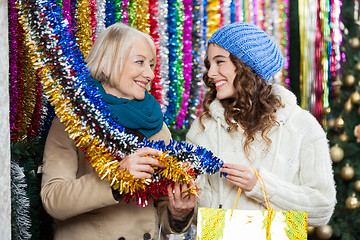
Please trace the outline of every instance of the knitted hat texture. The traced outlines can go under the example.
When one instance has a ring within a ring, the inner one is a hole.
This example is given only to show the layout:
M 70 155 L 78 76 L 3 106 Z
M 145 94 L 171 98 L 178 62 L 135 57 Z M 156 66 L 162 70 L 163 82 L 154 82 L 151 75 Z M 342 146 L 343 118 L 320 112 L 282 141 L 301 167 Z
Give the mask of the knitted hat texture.
M 281 70 L 285 63 L 279 47 L 266 33 L 256 26 L 249 23 L 242 22 L 240 23 L 234 23 L 223 27 L 214 32 L 214 34 L 209 39 L 208 43 L 214 43 L 218 45 L 239 58 L 243 62 L 252 68 L 259 75 L 268 82 L 272 75 L 273 75 Z

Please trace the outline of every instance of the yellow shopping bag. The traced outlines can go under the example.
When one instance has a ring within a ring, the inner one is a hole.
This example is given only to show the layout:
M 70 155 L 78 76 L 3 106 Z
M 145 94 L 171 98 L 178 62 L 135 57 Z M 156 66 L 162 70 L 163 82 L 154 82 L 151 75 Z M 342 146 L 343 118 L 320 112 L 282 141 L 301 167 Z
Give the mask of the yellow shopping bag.
M 302 240 L 307 239 L 307 212 L 301 211 L 275 211 L 271 208 L 264 183 L 261 177 L 255 169 L 254 169 L 262 189 L 267 209 L 263 211 L 257 210 L 234 210 L 237 206 L 238 201 L 242 190 L 239 188 L 237 197 L 233 209 L 223 209 L 201 208 L 198 209 L 197 229 L 197 240 L 236 240 L 240 239 L 271 240 Z

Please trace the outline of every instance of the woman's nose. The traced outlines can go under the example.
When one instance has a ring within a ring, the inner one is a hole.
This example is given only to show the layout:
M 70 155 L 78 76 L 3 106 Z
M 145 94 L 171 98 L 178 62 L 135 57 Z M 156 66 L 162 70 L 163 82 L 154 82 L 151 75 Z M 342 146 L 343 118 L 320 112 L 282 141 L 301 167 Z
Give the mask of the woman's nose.
M 209 78 L 212 78 L 217 75 L 217 72 L 215 68 L 210 66 L 208 70 L 208 73 L 207 74 Z
M 154 71 L 150 66 L 148 67 L 147 67 L 143 73 L 144 78 L 145 78 L 150 81 L 152 81 L 154 78 L 155 76 Z

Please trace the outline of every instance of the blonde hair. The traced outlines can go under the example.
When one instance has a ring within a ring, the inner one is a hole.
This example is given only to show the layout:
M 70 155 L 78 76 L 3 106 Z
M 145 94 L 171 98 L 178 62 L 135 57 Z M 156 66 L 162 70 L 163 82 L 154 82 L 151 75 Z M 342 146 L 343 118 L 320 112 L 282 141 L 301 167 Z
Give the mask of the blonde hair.
M 156 49 L 153 40 L 149 35 L 122 23 L 118 22 L 105 29 L 98 37 L 94 43 L 86 59 L 86 65 L 90 71 L 90 76 L 100 82 L 108 84 L 112 87 L 115 87 L 118 76 L 121 76 L 123 70 L 124 64 L 127 59 L 134 42 L 137 39 L 142 38 L 147 41 L 151 48 L 154 58 L 154 63 L 156 63 Z

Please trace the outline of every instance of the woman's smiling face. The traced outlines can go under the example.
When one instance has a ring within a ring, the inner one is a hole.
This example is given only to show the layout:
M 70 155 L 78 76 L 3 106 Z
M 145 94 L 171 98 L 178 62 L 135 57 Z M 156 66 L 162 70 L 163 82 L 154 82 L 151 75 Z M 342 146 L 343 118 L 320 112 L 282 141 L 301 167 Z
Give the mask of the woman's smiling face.
M 230 58 L 230 53 L 223 48 L 215 44 L 209 44 L 207 52 L 207 56 L 210 66 L 207 74 L 211 81 L 213 81 L 216 87 L 217 93 L 216 97 L 220 100 L 234 97 L 235 93 L 235 89 L 233 84 L 236 74 L 236 67 Z
M 115 87 L 110 87 L 109 85 L 105 85 L 104 88 L 107 93 L 114 95 L 120 98 L 125 98 L 131 100 L 135 99 L 137 100 L 141 100 L 145 98 L 146 85 L 151 84 L 151 81 L 155 78 L 154 71 L 155 61 L 152 50 L 149 44 L 146 40 L 142 38 L 137 38 L 134 42 L 127 58 L 124 63 L 123 70 L 119 77 L 115 80 Z

